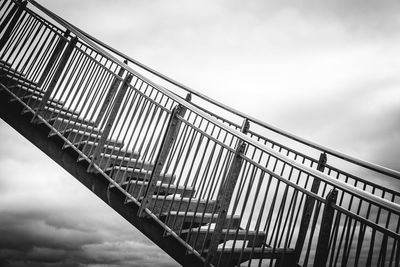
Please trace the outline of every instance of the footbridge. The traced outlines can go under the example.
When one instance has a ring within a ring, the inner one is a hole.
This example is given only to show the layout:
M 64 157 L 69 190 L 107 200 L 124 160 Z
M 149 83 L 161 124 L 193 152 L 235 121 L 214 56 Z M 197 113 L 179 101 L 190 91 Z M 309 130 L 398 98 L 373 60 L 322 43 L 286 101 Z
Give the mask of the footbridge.
M 0 0 L 0 117 L 22 135 L 45 153 L 178 262 L 188 266 L 400 266 L 400 189 L 387 185 L 400 179 L 400 172 L 357 159 L 291 134 L 214 100 L 166 76 L 105 44 L 61 18 L 35 1 Z

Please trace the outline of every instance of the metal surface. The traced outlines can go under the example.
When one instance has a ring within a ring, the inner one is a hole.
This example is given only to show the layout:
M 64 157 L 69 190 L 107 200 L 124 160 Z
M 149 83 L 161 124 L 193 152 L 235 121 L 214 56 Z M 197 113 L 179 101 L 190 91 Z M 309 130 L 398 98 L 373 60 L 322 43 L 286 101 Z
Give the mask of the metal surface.
M 13 20 L 17 5 L 11 0 L 2 0 L 0 7 L 0 25 L 12 25 L 12 30 L 0 29 L 0 38 L 4 44 L 0 50 L 0 81 L 2 91 L 6 91 L 11 99 L 24 107 L 20 116 L 36 117 L 34 130 L 44 125 L 50 129 L 48 137 L 62 140 L 60 151 L 71 149 L 77 153 L 77 161 L 90 170 L 89 177 L 100 176 L 109 182 L 107 189 L 98 193 L 113 200 L 116 191 L 121 198 L 114 209 L 124 209 L 152 239 L 168 252 L 174 254 L 163 242 L 168 238 L 182 247 L 173 256 L 184 265 L 190 257 L 216 265 L 282 266 L 298 264 L 304 266 L 326 262 L 328 266 L 398 266 L 400 256 L 400 193 L 362 177 L 363 171 L 371 168 L 382 175 L 378 178 L 398 177 L 396 172 L 368 166 L 345 156 L 346 161 L 365 167 L 355 174 L 335 163 L 340 154 L 306 143 L 321 153 L 320 160 L 314 159 L 315 151 L 300 151 L 296 145 L 284 144 L 265 134 L 266 125 L 246 116 L 242 126 L 220 110 L 221 105 L 206 98 L 206 103 L 181 97 L 182 91 L 162 87 L 125 63 L 126 56 L 94 39 L 33 1 Z M 158 225 L 154 235 L 148 233 L 153 226 L 146 225 L 147 219 Z M 331 198 L 333 189 L 337 194 L 336 202 Z M 243 115 L 227 108 L 228 113 Z M 183 96 L 190 90 L 185 88 Z

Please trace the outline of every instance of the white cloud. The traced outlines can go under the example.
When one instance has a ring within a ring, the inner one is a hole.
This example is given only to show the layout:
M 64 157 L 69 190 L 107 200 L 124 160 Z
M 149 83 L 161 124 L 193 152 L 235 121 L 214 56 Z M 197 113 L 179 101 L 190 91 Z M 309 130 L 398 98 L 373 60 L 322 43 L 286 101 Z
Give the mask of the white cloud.
M 395 168 L 399 167 L 399 115 L 400 59 L 398 51 L 400 39 L 398 12 L 400 7 L 396 1 L 289 1 L 208 1 L 204 2 L 172 1 L 41 1 L 45 6 L 104 41 L 165 74 L 225 103 L 274 125 L 342 151 Z M 89 242 L 83 246 L 85 252 L 95 255 L 130 252 L 136 248 L 161 253 L 157 259 L 141 258 L 141 264 L 164 261 L 164 254 L 118 215 L 48 158 L 0 121 L 0 207 L 0 213 L 4 215 L 14 211 L 11 218 L 36 218 L 26 224 L 38 227 L 44 235 L 47 230 L 60 241 L 77 236 L 80 231 L 86 231 Z M 51 247 L 32 250 L 37 254 L 50 252 Z M 93 266 L 101 266 L 97 261 Z

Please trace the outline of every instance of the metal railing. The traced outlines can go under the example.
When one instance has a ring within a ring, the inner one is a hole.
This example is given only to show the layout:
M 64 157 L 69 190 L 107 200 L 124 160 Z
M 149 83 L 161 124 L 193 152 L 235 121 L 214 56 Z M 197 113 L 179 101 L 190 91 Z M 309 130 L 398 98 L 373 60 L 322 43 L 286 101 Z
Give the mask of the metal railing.
M 164 227 L 167 235 L 171 235 L 187 246 L 188 251 L 215 265 L 237 264 L 277 266 L 296 262 L 301 266 L 399 266 L 400 256 L 400 198 L 398 192 L 325 163 L 327 153 L 386 176 L 399 178 L 398 173 L 357 160 L 283 132 L 227 107 L 173 81 L 96 40 L 60 18 L 34 1 L 25 2 L 2 0 L 0 4 L 0 73 L 2 89 L 7 90 L 34 114 L 33 123 L 45 123 L 53 129 L 49 135 L 57 135 L 65 139 L 65 147 L 71 147 L 79 152 L 82 160 L 90 162 L 88 171 L 102 173 L 113 186 L 127 195 L 127 206 L 131 202 L 141 206 L 138 216 L 153 216 Z M 293 148 L 268 139 L 261 132 L 249 130 L 249 122 L 266 128 L 323 152 L 318 160 Z M 185 94 L 158 85 L 128 65 L 123 59 L 134 63 L 184 90 Z M 207 105 L 224 109 L 244 120 L 242 125 L 231 120 L 231 115 L 220 117 L 217 109 L 205 109 Z M 193 94 L 209 104 L 193 103 Z

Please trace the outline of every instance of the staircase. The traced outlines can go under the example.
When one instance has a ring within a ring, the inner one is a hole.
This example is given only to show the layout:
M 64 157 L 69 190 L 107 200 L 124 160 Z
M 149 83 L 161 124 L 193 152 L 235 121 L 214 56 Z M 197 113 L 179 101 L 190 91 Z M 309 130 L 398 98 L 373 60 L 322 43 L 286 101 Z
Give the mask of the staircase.
M 199 266 L 309 266 L 400 266 L 400 193 L 360 177 L 342 168 L 347 164 L 383 179 L 400 179 L 399 172 L 356 159 L 284 132 L 230 108 L 186 87 L 117 51 L 72 25 L 34 1 L 0 0 L 0 117 L 17 131 L 48 155 L 100 198 L 182 265 Z M 171 88 L 167 89 L 156 84 L 139 73 L 137 67 L 171 83 Z M 296 144 L 292 147 L 273 140 L 267 136 L 272 131 Z M 327 156 L 342 161 L 334 165 L 327 164 Z M 221 109 L 230 114 L 227 118 L 217 114 Z M 213 109 L 203 108 L 200 101 L 206 101 Z

